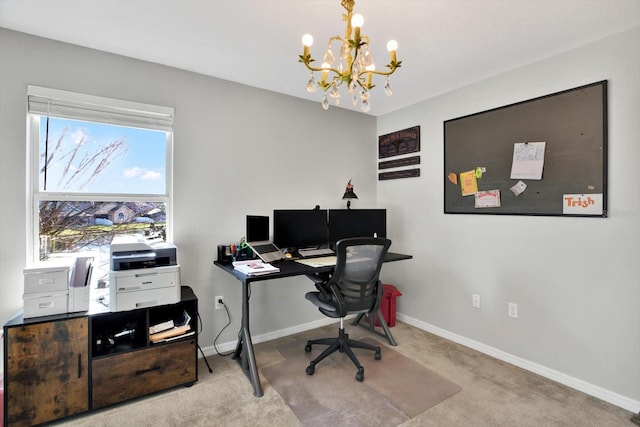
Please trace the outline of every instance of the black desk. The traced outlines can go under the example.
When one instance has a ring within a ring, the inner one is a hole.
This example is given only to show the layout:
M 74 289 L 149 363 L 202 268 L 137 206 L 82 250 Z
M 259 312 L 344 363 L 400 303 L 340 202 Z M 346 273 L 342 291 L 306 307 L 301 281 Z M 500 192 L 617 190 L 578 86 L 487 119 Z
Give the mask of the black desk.
M 271 263 L 280 268 L 280 272 L 257 276 L 247 276 L 234 269 L 233 265 L 229 264 L 223 264 L 216 261 L 213 263 L 242 282 L 242 314 L 241 329 L 239 334 L 239 338 L 233 358 L 236 359 L 251 382 L 254 389 L 254 395 L 260 398 L 263 394 L 257 369 L 249 327 L 249 283 L 254 282 L 325 272 L 332 272 L 335 266 L 312 267 L 290 260 Z M 390 262 L 411 259 L 412 255 L 401 254 L 388 252 L 385 257 L 384 262 Z M 373 327 L 373 319 L 371 319 L 371 327 Z M 387 328 L 385 332 L 390 336 Z

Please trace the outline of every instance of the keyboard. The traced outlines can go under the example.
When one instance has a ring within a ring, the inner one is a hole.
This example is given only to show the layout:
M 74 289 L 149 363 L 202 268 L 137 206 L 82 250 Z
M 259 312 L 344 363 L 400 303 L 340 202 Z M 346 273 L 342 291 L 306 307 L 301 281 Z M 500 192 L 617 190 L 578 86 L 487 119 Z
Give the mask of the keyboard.
M 330 266 L 335 266 L 337 260 L 336 256 L 325 256 L 321 257 L 306 259 L 299 259 L 295 261 L 298 263 L 303 264 L 314 268 Z
M 334 251 L 328 248 L 322 248 L 320 249 L 303 249 L 298 251 L 299 255 L 303 257 L 325 256 L 330 255 L 334 255 L 335 253 Z

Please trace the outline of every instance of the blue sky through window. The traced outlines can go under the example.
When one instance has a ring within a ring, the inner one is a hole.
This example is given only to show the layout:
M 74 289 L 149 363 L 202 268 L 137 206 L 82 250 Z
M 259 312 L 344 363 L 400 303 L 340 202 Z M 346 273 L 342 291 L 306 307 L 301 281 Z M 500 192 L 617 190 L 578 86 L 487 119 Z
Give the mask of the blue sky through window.
M 166 132 L 160 131 L 50 117 L 49 122 L 48 153 L 49 162 L 48 166 L 46 191 L 63 192 L 141 194 L 166 194 Z M 46 125 L 47 118 L 42 115 L 40 126 L 40 190 L 44 191 L 44 180 Z

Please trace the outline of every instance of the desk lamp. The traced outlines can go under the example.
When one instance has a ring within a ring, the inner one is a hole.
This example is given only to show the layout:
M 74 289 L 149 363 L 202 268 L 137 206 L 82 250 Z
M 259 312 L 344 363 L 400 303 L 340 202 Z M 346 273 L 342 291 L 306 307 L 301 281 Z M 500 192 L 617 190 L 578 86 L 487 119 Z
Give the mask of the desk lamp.
M 351 203 L 351 199 L 358 199 L 357 195 L 354 192 L 353 186 L 351 183 L 351 179 L 350 179 L 347 184 L 346 189 L 344 193 L 342 198 L 343 200 L 347 200 L 347 206 L 346 204 L 347 209 L 350 209 Z

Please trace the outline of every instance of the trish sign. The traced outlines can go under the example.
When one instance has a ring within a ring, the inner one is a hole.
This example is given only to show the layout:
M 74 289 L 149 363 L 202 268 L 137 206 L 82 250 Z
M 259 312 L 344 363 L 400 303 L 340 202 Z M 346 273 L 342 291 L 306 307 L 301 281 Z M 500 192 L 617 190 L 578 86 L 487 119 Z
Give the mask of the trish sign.
M 563 214 L 582 215 L 603 215 L 603 194 L 565 194 L 563 197 Z

